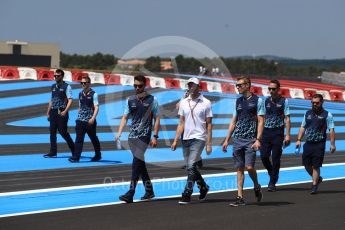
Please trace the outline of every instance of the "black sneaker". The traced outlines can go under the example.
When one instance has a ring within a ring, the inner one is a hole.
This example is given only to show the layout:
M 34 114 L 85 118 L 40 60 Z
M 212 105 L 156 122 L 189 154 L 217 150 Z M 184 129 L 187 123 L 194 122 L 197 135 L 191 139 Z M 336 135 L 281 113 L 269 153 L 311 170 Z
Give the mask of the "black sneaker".
M 255 195 L 256 199 L 257 202 L 261 202 L 261 201 L 263 197 L 263 195 L 261 190 L 261 186 L 259 183 L 258 187 L 254 188 Z
M 273 184 L 269 184 L 268 187 L 267 191 L 270 192 L 276 192 L 276 186 Z
M 235 201 L 229 204 L 230 206 L 235 207 L 241 206 L 245 206 L 246 204 L 244 200 L 245 199 L 239 196 L 237 196 Z
M 120 200 L 125 202 L 128 203 L 133 203 L 133 196 L 135 195 L 129 192 L 128 192 L 126 193 L 125 194 L 120 196 L 119 198 Z
M 203 201 L 205 200 L 209 190 L 209 186 L 207 185 L 206 185 L 200 188 L 200 190 L 199 201 Z
M 57 154 L 54 154 L 51 153 L 43 155 L 44 158 L 56 158 L 57 156 Z
M 182 195 L 181 199 L 178 203 L 182 205 L 190 204 L 191 202 L 191 195 L 190 195 L 186 193 L 182 193 Z
M 320 176 L 318 180 L 317 185 L 312 185 L 312 188 L 310 194 L 315 195 L 313 194 L 317 194 L 318 190 L 318 186 L 322 183 L 323 179 L 321 176 Z
M 78 163 L 79 161 L 79 159 L 78 158 L 70 157 L 68 160 L 72 163 Z
M 91 160 L 91 162 L 96 162 L 101 160 L 102 159 L 101 155 L 95 155 Z
M 312 185 L 311 191 L 310 194 L 312 195 L 317 194 L 318 190 L 318 185 Z
M 145 192 L 144 196 L 142 197 L 141 198 L 142 201 L 149 200 L 153 199 L 155 196 L 154 192 Z

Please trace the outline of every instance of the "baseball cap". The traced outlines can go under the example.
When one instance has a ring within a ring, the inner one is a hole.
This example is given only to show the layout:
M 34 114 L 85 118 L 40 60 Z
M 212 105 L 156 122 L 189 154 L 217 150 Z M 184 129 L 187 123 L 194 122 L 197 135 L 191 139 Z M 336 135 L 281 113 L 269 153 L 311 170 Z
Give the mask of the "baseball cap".
M 188 79 L 187 84 L 189 83 L 193 83 L 197 85 L 201 84 L 200 83 L 199 79 L 194 77 L 195 78 L 192 78 Z

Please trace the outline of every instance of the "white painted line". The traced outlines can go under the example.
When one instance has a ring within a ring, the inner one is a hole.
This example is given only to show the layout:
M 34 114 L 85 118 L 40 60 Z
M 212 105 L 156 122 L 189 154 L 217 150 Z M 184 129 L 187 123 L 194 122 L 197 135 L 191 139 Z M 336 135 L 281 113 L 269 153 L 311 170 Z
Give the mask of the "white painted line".
M 0 215 L 0 218 L 10 217 L 28 215 L 44 213 L 55 212 L 71 210 L 89 208 L 107 206 L 113 205 L 126 204 L 123 202 L 111 202 L 107 203 L 103 203 L 91 205 L 77 206 L 65 208 L 51 209 L 43 210 L 28 212 L 16 213 L 10 214 Z M 278 187 L 282 186 L 296 184 L 310 183 L 310 179 L 309 181 L 304 181 L 291 183 L 287 183 L 277 184 Z M 170 196 L 166 196 L 152 199 L 155 200 L 170 199 L 180 197 L 180 195 L 174 195 Z M 210 191 L 209 194 L 221 193 L 233 191 L 235 191 L 238 189 L 227 189 L 229 190 Z M 345 179 L 345 177 L 340 177 L 336 178 L 324 179 L 324 181 L 329 181 L 336 180 Z M 148 202 L 146 201 L 134 200 L 134 203 L 144 202 Z M 244 190 L 253 189 L 253 187 L 245 187 Z M 193 193 L 193 195 L 197 195 L 200 193 Z M 266 186 L 261 186 L 264 187 L 268 187 Z
M 7 196 L 16 195 L 33 194 L 31 193 L 53 192 L 58 191 L 73 190 L 82 189 L 93 188 L 108 187 L 124 185 L 129 185 L 130 182 L 116 182 L 114 183 L 110 183 L 94 184 L 90 185 L 74 186 L 63 187 L 53 188 L 43 189 L 29 190 L 12 192 L 0 193 L 0 197 Z M 185 180 L 187 176 L 185 176 L 181 177 L 166 178 L 158 179 L 153 179 L 152 181 L 153 183 L 180 180 Z M 230 173 L 208 174 L 203 175 L 204 178 L 213 177 L 218 177 L 236 175 L 236 172 L 230 172 Z M 302 166 L 295 166 L 297 167 L 293 167 L 281 168 L 280 171 L 289 171 L 299 169 L 304 169 L 304 167 Z M 341 163 L 338 163 L 324 164 L 323 167 L 329 167 L 340 166 L 345 165 L 345 162 Z M 258 173 L 262 172 L 266 172 L 266 169 L 260 169 L 262 170 L 257 170 Z M 140 180 L 139 184 L 142 183 Z

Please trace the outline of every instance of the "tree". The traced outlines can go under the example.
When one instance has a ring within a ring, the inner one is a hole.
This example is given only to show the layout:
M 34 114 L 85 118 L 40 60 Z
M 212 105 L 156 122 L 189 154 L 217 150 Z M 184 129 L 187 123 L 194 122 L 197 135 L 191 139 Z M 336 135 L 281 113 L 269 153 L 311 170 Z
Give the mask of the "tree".
M 148 58 L 147 57 L 145 64 L 144 63 L 144 68 L 152 72 L 161 72 L 161 58 L 158 56 L 152 56 Z

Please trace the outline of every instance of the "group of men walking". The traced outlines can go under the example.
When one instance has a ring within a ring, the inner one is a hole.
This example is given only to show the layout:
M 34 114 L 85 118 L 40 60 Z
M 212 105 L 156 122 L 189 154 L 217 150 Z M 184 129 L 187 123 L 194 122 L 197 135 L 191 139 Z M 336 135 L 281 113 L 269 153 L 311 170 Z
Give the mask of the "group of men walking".
M 291 124 L 288 100 L 279 94 L 280 84 L 278 80 L 271 80 L 268 87 L 271 96 L 263 99 L 250 92 L 251 84 L 250 78 L 241 77 L 236 80 L 236 87 L 241 96 L 235 101 L 233 114 L 227 135 L 222 146 L 223 152 L 227 152 L 228 145 L 232 140 L 234 164 L 237 172 L 237 198 L 230 205 L 235 207 L 245 205 L 243 186 L 244 182 L 244 171 L 247 170 L 250 177 L 254 184 L 254 191 L 257 203 L 261 201 L 263 197 L 260 183 L 259 183 L 255 167 L 256 157 L 256 151 L 260 151 L 261 160 L 269 175 L 268 191 L 275 192 L 279 176 L 282 149 L 290 144 L 290 134 Z M 199 200 L 204 200 L 210 188 L 206 183 L 197 166 L 203 150 L 210 155 L 212 151 L 212 114 L 211 102 L 200 93 L 200 81 L 196 78 L 190 78 L 187 83 L 188 87 L 188 96 L 181 100 L 178 107 L 179 122 L 171 149 L 176 150 L 180 138 L 187 172 L 187 181 L 179 203 L 184 204 L 190 203 L 195 182 L 200 190 Z M 146 79 L 143 75 L 136 75 L 134 81 L 135 95 L 128 98 L 115 141 L 119 140 L 129 117 L 132 119 L 128 138 L 128 144 L 133 156 L 131 181 L 129 191 L 118 198 L 124 202 L 132 203 L 138 181 L 141 177 L 145 188 L 145 193 L 140 200 L 148 200 L 155 197 L 153 187 L 145 163 L 145 152 L 148 146 L 156 147 L 157 143 L 160 124 L 160 113 L 157 98 L 145 91 Z M 57 70 L 55 74 L 56 82 L 52 87 L 52 98 L 49 104 L 47 116 L 50 120 L 51 144 L 50 153 L 45 157 L 56 157 L 56 130 L 58 130 L 68 144 L 72 153 L 71 162 L 78 162 L 81 154 L 85 132 L 89 135 L 95 149 L 95 155 L 91 161 L 97 161 L 101 159 L 100 145 L 96 133 L 96 118 L 98 111 L 98 96 L 90 87 L 90 77 L 83 77 L 82 81 L 83 89 L 79 95 L 79 110 L 76 125 L 77 138 L 75 147 L 67 130 L 68 112 L 72 102 L 71 87 L 58 76 L 63 74 L 63 70 Z M 306 135 L 306 141 L 303 147 L 302 164 L 313 179 L 311 194 L 317 193 L 318 185 L 323 181 L 319 171 L 323 161 L 327 136 L 327 129 L 330 129 L 331 153 L 336 151 L 333 115 L 323 108 L 323 97 L 319 94 L 315 94 L 312 99 L 312 109 L 305 113 L 296 144 L 296 148 L 300 148 L 302 137 Z
M 57 130 L 67 143 L 72 153 L 72 157 L 68 160 L 73 163 L 79 162 L 82 152 L 85 134 L 87 133 L 93 144 L 95 152 L 95 156 L 90 160 L 94 162 L 101 160 L 101 148 L 99 140 L 96 134 L 96 127 L 97 125 L 96 118 L 99 109 L 98 96 L 96 92 L 91 89 L 91 79 L 87 76 L 83 76 L 80 83 L 83 89 L 79 94 L 79 106 L 75 129 L 76 133 L 76 139 L 74 143 L 69 133 L 67 128 L 69 116 L 68 112 L 72 104 L 72 90 L 70 85 L 63 81 L 64 75 L 64 70 L 58 69 L 54 72 L 54 76 L 56 83 L 51 86 L 51 99 L 48 104 L 47 117 L 50 124 L 50 152 L 43 156 L 47 158 L 53 158 L 57 157 Z

